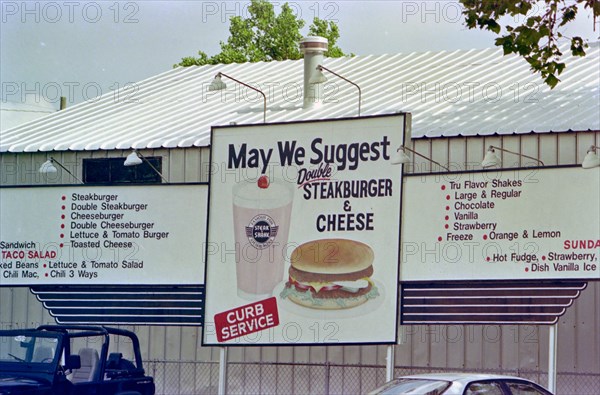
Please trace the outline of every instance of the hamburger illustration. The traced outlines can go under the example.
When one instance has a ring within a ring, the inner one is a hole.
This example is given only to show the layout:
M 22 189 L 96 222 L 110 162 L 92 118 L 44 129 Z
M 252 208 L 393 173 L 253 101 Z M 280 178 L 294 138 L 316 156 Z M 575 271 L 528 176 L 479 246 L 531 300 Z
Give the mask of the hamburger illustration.
M 345 239 L 322 239 L 308 242 L 301 245 L 294 250 L 290 259 L 289 278 L 281 294 L 281 298 L 286 298 L 299 305 L 315 309 L 335 310 L 351 308 L 362 304 L 379 295 L 376 287 L 370 278 L 373 273 L 374 252 L 367 244 L 356 241 Z

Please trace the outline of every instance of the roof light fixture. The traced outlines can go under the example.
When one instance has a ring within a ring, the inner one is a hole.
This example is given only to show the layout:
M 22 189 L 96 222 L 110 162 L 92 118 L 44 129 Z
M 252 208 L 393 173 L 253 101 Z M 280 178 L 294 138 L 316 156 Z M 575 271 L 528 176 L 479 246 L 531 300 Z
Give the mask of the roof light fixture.
M 222 81 L 221 77 L 221 73 L 220 73 L 215 76 L 215 77 L 209 86 L 208 90 L 211 91 L 215 91 L 222 90 L 226 89 L 226 84 Z
M 47 160 L 40 166 L 39 171 L 41 173 L 55 173 L 58 171 L 57 170 L 53 163 L 55 161 L 51 158 Z
M 58 161 L 52 157 L 51 157 L 47 160 L 40 166 L 39 171 L 41 173 L 47 174 L 50 173 L 57 173 L 57 168 L 53 165 L 56 164 L 70 175 L 79 182 L 83 183 L 81 180 L 70 171 Z
M 497 166 L 501 163 L 501 159 L 496 154 L 495 150 L 490 147 L 491 148 L 487 150 L 483 160 L 481 164 L 482 167 L 485 168 Z
M 226 74 L 219 72 L 215 77 L 211 83 L 208 88 L 209 91 L 215 91 L 222 90 L 226 89 L 226 84 L 222 81 L 222 77 L 226 77 L 238 83 L 259 93 L 263 96 L 263 123 L 266 123 L 266 119 L 267 103 L 266 96 L 261 90 L 243 82 L 236 79 Z
M 166 183 L 170 183 L 169 182 L 158 169 L 156 169 L 148 159 L 136 150 L 131 150 L 133 151 L 129 154 L 124 162 L 124 166 L 136 166 L 146 162 L 154 172 L 160 176 Z
M 496 150 L 507 152 L 518 156 L 527 158 L 535 161 L 544 166 L 544 163 L 540 160 L 536 158 L 523 154 L 515 152 L 502 148 L 490 145 L 487 150 L 481 165 L 483 168 L 487 168 L 501 165 L 501 160 L 496 153 Z
M 137 151 L 133 150 L 127 157 L 124 163 L 124 166 L 135 166 L 143 163 L 143 161 L 138 154 Z
M 411 159 L 406 153 L 406 150 L 435 164 L 448 171 L 450 171 L 450 169 L 436 161 L 413 150 L 403 145 L 397 149 L 395 154 L 391 158 L 391 164 L 405 164 L 410 163 Z
M 582 167 L 585 169 L 590 169 L 596 167 L 600 167 L 600 157 L 598 157 L 597 153 L 597 149 L 600 149 L 600 147 L 592 145 L 588 150 L 584 159 L 582 163 Z
M 317 72 L 310 78 L 309 83 L 312 84 L 319 84 L 327 82 L 327 79 L 323 72 L 324 68 L 320 65 L 319 64 L 316 68 Z
M 327 79 L 322 71 L 324 70 L 351 84 L 355 86 L 358 90 L 358 117 L 361 113 L 361 88 L 355 83 L 333 71 L 319 64 L 316 68 L 318 72 L 310 79 L 309 83 L 314 84 L 319 84 L 323 83 L 327 81 Z

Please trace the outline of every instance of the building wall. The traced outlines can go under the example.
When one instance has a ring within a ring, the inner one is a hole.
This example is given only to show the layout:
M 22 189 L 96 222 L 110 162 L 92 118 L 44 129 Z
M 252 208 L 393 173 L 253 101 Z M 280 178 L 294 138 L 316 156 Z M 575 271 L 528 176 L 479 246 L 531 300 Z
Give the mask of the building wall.
M 474 370 L 491 369 L 533 371 L 547 371 L 548 328 L 540 326 L 451 325 L 441 326 L 407 326 L 401 329 L 400 343 L 395 349 L 395 362 L 397 366 L 411 366 Z M 539 158 L 548 166 L 579 164 L 590 145 L 600 145 L 600 130 L 595 132 L 532 134 L 517 136 L 459 137 L 413 140 L 406 143 L 409 147 L 455 170 L 472 170 L 478 168 L 488 146 L 493 145 Z M 558 331 L 558 372 L 600 373 L 600 282 L 590 282 L 587 288 L 560 319 Z M 361 346 L 291 347 L 230 347 L 229 362 L 327 363 L 336 364 L 385 365 L 386 346 Z M 202 329 L 192 327 L 127 326 L 139 334 L 144 359 L 150 361 L 185 361 L 216 362 L 219 356 L 219 348 L 200 346 Z M 42 175 L 36 170 L 51 155 L 43 153 L 5 153 L 0 155 L 0 185 L 36 185 L 77 183 L 68 174 Z M 27 287 L 0 287 L 0 322 L 2 328 L 35 326 L 42 323 L 52 323 L 53 319 Z M 163 173 L 172 182 L 208 182 L 209 152 L 207 148 L 188 148 L 184 149 L 162 149 L 141 151 L 145 156 L 163 156 Z M 125 157 L 130 151 L 108 151 L 51 153 L 53 157 L 81 177 L 81 159 L 92 157 Z M 406 173 L 438 171 L 434 165 L 413 155 L 413 162 L 405 167 Z M 503 167 L 514 168 L 527 165 L 529 161 L 512 154 L 502 153 Z
M 75 184 L 79 182 L 65 172 L 60 170 L 53 174 L 41 174 L 38 170 L 45 161 L 51 157 L 55 159 L 80 178 L 82 178 L 82 158 L 106 158 L 123 157 L 123 161 L 132 150 L 102 150 L 100 151 L 74 151 L 43 153 L 0 153 L 0 185 L 38 185 Z M 138 150 L 145 156 L 159 156 L 163 158 L 162 167 L 162 173 L 171 183 L 188 182 L 208 182 L 209 152 L 208 148 L 190 148 L 188 149 L 168 149 Z

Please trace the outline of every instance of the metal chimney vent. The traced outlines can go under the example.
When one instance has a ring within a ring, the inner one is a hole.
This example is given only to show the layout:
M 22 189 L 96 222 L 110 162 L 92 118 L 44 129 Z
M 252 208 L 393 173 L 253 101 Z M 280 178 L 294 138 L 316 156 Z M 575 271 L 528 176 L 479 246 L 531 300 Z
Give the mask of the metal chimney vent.
M 322 64 L 324 58 L 324 54 L 328 49 L 328 41 L 326 38 L 315 36 L 309 36 L 300 41 L 300 49 L 304 56 L 304 69 L 303 94 L 304 92 L 303 108 L 310 108 L 320 103 L 322 99 L 322 84 L 310 84 L 309 81 L 317 71 L 316 69 L 318 65 Z

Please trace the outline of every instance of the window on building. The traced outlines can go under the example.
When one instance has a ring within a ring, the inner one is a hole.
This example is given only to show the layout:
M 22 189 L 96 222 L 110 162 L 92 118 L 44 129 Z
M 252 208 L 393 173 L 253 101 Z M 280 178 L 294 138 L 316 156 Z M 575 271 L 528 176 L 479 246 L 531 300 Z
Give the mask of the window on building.
M 156 172 L 145 162 L 139 165 L 133 166 L 124 166 L 124 162 L 125 158 L 100 158 L 96 159 L 83 159 L 83 179 L 84 183 L 104 184 L 120 184 L 143 183 L 161 183 L 161 176 Z M 162 157 L 145 157 L 158 171 L 162 173 Z

